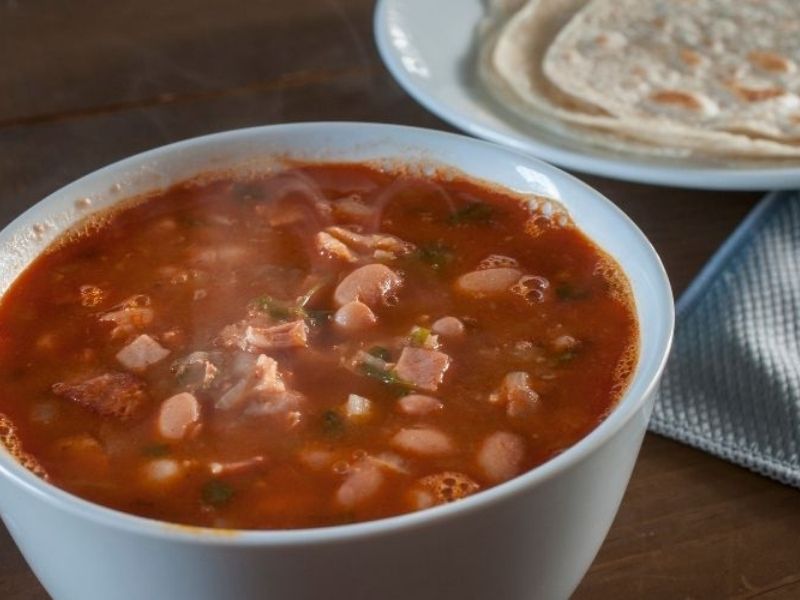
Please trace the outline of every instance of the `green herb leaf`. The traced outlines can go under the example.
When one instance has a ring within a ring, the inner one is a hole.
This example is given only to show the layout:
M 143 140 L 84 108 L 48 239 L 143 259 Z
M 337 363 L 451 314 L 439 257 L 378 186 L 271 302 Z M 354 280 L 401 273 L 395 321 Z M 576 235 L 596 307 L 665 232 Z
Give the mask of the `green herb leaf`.
M 381 346 L 375 346 L 366 351 L 371 355 L 384 361 L 385 362 L 391 362 L 391 355 L 390 351 L 386 348 Z
M 435 270 L 440 270 L 452 262 L 454 255 L 452 249 L 440 242 L 423 245 L 418 248 L 415 255 L 418 260 L 428 265 Z
M 481 202 L 470 202 L 449 216 L 447 220 L 450 225 L 487 223 L 491 221 L 494 211 L 490 206 Z
M 254 301 L 258 309 L 267 314 L 274 319 L 281 321 L 289 320 L 292 316 L 292 310 L 283 303 L 269 296 L 261 296 Z
M 230 485 L 223 481 L 216 479 L 212 479 L 203 486 L 201 492 L 202 499 L 205 504 L 216 507 L 222 506 L 229 502 L 234 495 L 234 490 Z
M 328 437 L 337 438 L 341 437 L 345 431 L 345 424 L 341 416 L 335 410 L 326 410 L 322 416 L 322 427 L 323 431 Z

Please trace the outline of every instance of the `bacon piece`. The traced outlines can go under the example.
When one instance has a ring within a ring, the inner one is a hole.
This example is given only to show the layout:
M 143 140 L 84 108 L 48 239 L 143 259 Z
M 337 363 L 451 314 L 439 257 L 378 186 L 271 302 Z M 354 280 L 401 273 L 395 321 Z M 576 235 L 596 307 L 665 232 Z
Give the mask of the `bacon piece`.
M 437 389 L 450 365 L 450 359 L 448 355 L 438 351 L 422 348 L 404 347 L 395 367 L 395 373 L 402 381 L 418 388 L 433 391 Z
M 148 400 L 144 382 L 131 374 L 116 372 L 111 372 L 77 383 L 57 383 L 51 387 L 54 393 L 87 408 L 92 410 L 105 417 L 114 417 L 124 421 L 136 417 Z

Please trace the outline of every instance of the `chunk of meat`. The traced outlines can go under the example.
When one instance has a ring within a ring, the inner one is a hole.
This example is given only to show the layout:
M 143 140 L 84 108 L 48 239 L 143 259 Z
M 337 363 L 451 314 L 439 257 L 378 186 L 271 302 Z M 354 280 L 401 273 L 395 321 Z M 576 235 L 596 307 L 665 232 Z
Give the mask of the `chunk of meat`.
M 500 268 L 492 268 L 473 271 L 460 276 L 456 282 L 456 290 L 462 293 L 475 297 L 498 296 L 508 291 L 521 278 L 523 274 L 519 269 L 507 267 Z
M 446 471 L 421 478 L 411 489 L 410 494 L 412 503 L 417 510 L 433 506 L 452 502 L 468 496 L 479 490 L 480 486 L 468 476 L 459 472 Z
M 450 359 L 448 355 L 438 351 L 422 348 L 404 347 L 395 367 L 395 373 L 402 381 L 418 388 L 430 391 L 435 391 L 441 383 L 450 363 Z
M 157 419 L 157 430 L 160 436 L 169 440 L 181 440 L 194 434 L 199 429 L 201 418 L 201 407 L 195 396 L 187 392 L 181 392 L 163 401 Z
M 447 338 L 457 338 L 463 336 L 465 330 L 465 326 L 460 319 L 448 315 L 437 320 L 432 324 L 431 329 L 433 332 Z
M 402 284 L 402 278 L 393 270 L 383 264 L 375 263 L 357 268 L 346 276 L 338 285 L 334 292 L 334 300 L 337 306 L 341 307 L 353 301 L 360 301 L 373 308 L 386 301 Z
M 375 212 L 375 208 L 360 201 L 359 196 L 352 195 L 336 200 L 333 205 L 333 210 L 336 217 L 340 220 L 363 225 L 370 222 Z
M 99 317 L 100 323 L 110 323 L 114 325 L 111 334 L 111 339 L 118 339 L 143 329 L 153 321 L 154 312 L 150 305 L 150 298 L 145 295 L 136 295 L 127 299 Z
M 368 329 L 377 322 L 377 318 L 371 309 L 365 303 L 355 300 L 345 304 L 338 309 L 333 317 L 334 323 L 338 328 L 346 332 L 351 333 Z
M 436 429 L 425 427 L 419 428 L 404 428 L 397 432 L 391 439 L 391 445 L 397 449 L 408 453 L 423 456 L 440 456 L 454 453 L 455 447 L 449 436 Z
M 424 416 L 438 411 L 443 409 L 443 403 L 431 396 L 419 394 L 409 394 L 399 399 L 397 402 L 398 409 L 405 414 L 413 416 Z
M 143 371 L 151 365 L 161 361 L 169 355 L 170 351 L 162 346 L 147 334 L 141 334 L 116 354 L 117 360 L 126 368 L 132 371 Z
M 519 474 L 522 470 L 525 453 L 525 441 L 521 436 L 509 432 L 499 431 L 488 436 L 481 445 L 477 454 L 477 464 L 481 471 L 488 480 L 494 483 L 499 483 L 507 480 Z
M 246 408 L 245 414 L 249 416 L 261 416 L 280 417 L 284 418 L 285 425 L 290 428 L 299 424 L 302 418 L 302 407 L 305 397 L 302 393 L 292 390 L 285 391 L 253 396 Z
M 537 392 L 530 387 L 530 378 L 528 373 L 518 371 L 506 374 L 498 389 L 489 396 L 489 401 L 494 404 L 506 405 L 507 414 L 512 417 L 524 417 L 533 413 L 538 406 L 540 398 Z
M 249 352 L 255 352 L 263 350 L 298 347 L 306 347 L 308 343 L 308 326 L 303 319 L 271 326 L 263 326 L 245 321 L 225 327 L 220 334 L 220 342 L 227 347 L 236 347 Z
M 171 367 L 171 371 L 175 374 L 176 378 L 181 386 L 191 391 L 199 389 L 208 389 L 213 385 L 219 374 L 223 356 L 217 352 L 195 351 L 185 357 L 174 362 Z
M 344 243 L 330 235 L 329 233 L 323 231 L 318 233 L 315 238 L 315 244 L 318 251 L 324 256 L 350 263 L 354 263 L 358 261 L 358 256 Z
M 216 408 L 223 410 L 228 410 L 241 407 L 252 394 L 261 395 L 268 395 L 274 393 L 281 393 L 286 391 L 286 386 L 278 370 L 278 362 L 262 353 L 255 361 L 249 364 L 242 378 L 225 392 L 216 403 Z
M 125 373 L 113 372 L 105 374 L 77 383 L 58 383 L 52 386 L 53 392 L 58 395 L 96 412 L 102 416 L 119 418 L 123 421 L 137 416 L 148 400 L 144 382 L 132 375 Z
M 363 504 L 375 496 L 383 486 L 385 478 L 381 468 L 369 460 L 362 460 L 353 466 L 347 477 L 337 491 L 335 497 L 338 504 L 347 509 L 351 509 Z
M 371 255 L 375 258 L 393 259 L 411 253 L 416 249 L 414 245 L 395 236 L 383 233 L 365 234 L 360 234 L 344 227 L 334 226 L 326 228 L 326 233 L 363 255 Z

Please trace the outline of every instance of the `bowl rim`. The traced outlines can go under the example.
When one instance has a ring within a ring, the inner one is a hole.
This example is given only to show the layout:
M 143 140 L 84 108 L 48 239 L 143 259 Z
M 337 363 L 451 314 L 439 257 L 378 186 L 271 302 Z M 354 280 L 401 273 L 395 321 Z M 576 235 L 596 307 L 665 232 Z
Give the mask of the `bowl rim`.
M 654 391 L 667 359 L 673 336 L 675 313 L 671 287 L 663 264 L 650 242 L 626 214 L 602 194 L 568 173 L 512 148 L 458 134 L 424 128 L 372 122 L 323 121 L 286 123 L 229 130 L 186 139 L 138 153 L 95 170 L 60 188 L 34 204 L 0 231 L 4 233 L 17 229 L 30 211 L 94 181 L 113 178 L 116 172 L 196 146 L 211 146 L 233 140 L 317 130 L 321 133 L 345 134 L 354 129 L 365 131 L 377 139 L 391 134 L 392 143 L 418 145 L 432 137 L 449 144 L 467 146 L 484 152 L 505 155 L 555 180 L 570 184 L 610 209 L 616 219 L 634 235 L 641 247 L 637 259 L 654 270 L 665 309 L 655 341 L 658 359 L 647 372 L 634 376 L 646 380 L 643 391 L 634 398 L 627 390 L 605 419 L 585 436 L 560 454 L 515 478 L 457 502 L 381 519 L 322 527 L 281 530 L 256 530 L 218 529 L 178 524 L 134 515 L 99 505 L 72 494 L 40 478 L 18 463 L 5 448 L 0 448 L 0 477 L 57 509 L 99 525 L 142 536 L 192 544 L 271 547 L 334 543 L 344 540 L 364 539 L 431 526 L 476 512 L 551 479 L 571 466 L 579 463 L 612 438 L 634 417 Z M 458 169 L 457 161 L 452 160 L 446 163 Z M 641 351 L 637 363 L 637 372 L 641 365 Z M 487 183 L 500 183 L 484 178 Z

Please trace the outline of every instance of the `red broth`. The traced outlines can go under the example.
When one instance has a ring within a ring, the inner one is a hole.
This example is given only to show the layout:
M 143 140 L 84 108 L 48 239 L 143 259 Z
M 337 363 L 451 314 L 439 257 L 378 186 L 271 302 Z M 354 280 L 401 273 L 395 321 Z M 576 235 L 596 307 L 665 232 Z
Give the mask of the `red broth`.
M 23 462 L 56 485 L 90 501 L 138 515 L 190 525 L 254 529 L 306 528 L 377 519 L 453 501 L 493 486 L 536 467 L 580 440 L 606 417 L 627 385 L 638 351 L 638 330 L 629 286 L 616 263 L 577 230 L 559 206 L 542 198 L 523 199 L 460 178 L 424 178 L 357 165 L 301 165 L 277 174 L 244 180 L 224 177 L 186 182 L 85 223 L 45 252 L 19 277 L 0 303 L 0 434 Z

